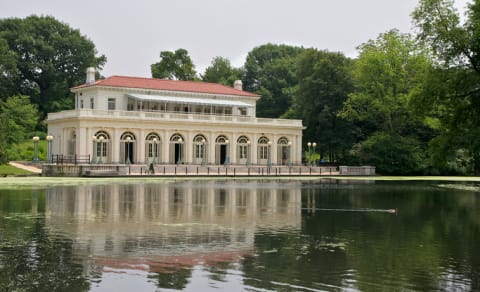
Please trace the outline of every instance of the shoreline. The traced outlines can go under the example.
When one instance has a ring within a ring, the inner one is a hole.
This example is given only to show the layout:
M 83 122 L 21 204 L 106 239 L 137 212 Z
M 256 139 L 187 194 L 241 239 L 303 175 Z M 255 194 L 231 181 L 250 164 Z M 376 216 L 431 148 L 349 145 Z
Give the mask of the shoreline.
M 440 176 L 346 176 L 288 176 L 284 177 L 280 176 L 277 177 L 273 176 L 268 177 L 262 176 L 238 176 L 234 177 L 224 176 L 180 176 L 142 176 L 112 177 L 65 177 L 17 176 L 9 176 L 0 178 L 0 188 L 4 189 L 25 187 L 34 188 L 44 188 L 54 186 L 65 186 L 88 185 L 112 183 L 129 184 L 182 181 L 187 180 L 193 181 L 194 180 L 279 180 L 310 181 L 333 180 L 339 181 L 343 180 L 356 181 L 395 181 L 399 182 L 422 181 L 453 182 L 480 182 L 480 177 Z

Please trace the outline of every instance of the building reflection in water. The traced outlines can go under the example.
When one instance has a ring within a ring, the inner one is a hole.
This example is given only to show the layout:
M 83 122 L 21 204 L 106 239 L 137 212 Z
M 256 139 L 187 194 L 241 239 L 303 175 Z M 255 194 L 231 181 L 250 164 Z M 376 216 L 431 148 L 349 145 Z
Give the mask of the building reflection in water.
M 47 225 L 52 231 L 61 233 L 72 239 L 76 257 L 83 262 L 87 274 L 95 270 L 124 269 L 144 270 L 151 272 L 162 272 L 169 269 L 200 264 L 207 265 L 218 262 L 237 262 L 243 257 L 253 255 L 255 233 L 260 229 L 275 232 L 284 230 L 290 232 L 300 231 L 301 219 L 301 188 L 298 182 L 224 181 L 188 181 L 150 184 L 117 184 L 97 186 L 86 186 L 54 188 L 47 192 Z

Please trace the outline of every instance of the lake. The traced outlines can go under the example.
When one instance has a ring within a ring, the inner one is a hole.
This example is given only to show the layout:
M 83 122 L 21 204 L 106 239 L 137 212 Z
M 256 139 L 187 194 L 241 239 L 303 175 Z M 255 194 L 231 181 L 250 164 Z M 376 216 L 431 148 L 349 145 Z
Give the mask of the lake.
M 390 291 L 394 290 L 431 291 L 480 291 L 480 188 L 478 182 L 333 180 L 335 179 L 293 180 L 218 179 L 214 180 L 188 180 L 125 182 L 102 182 L 72 186 L 62 185 L 47 187 L 0 188 L 0 291 L 340 291 Z

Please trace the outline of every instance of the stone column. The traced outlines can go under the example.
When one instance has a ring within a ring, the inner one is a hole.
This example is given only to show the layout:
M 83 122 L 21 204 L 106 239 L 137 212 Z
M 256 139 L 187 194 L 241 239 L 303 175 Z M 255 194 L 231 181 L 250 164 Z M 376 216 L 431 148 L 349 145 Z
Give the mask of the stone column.
M 187 164 L 191 164 L 193 160 L 193 135 L 191 131 L 188 131 L 186 134 L 184 143 L 185 151 L 184 149 L 185 156 L 183 160 L 184 163 Z
M 115 128 L 111 132 L 110 142 L 111 144 L 110 146 L 111 150 L 111 162 L 113 162 L 117 163 L 124 160 L 120 160 L 120 143 L 121 129 Z
M 258 138 L 258 134 L 254 133 L 252 133 L 251 147 L 250 151 L 251 159 L 251 163 L 253 164 L 257 164 L 257 155 L 258 151 L 257 146 L 258 146 L 257 142 Z
M 207 154 L 208 163 L 213 164 L 215 163 L 215 150 L 216 146 L 215 141 L 215 134 L 214 132 L 210 132 L 210 133 L 208 136 L 207 148 L 208 156 Z
M 144 129 L 140 129 L 138 136 L 136 138 L 135 153 L 137 154 L 134 156 L 135 162 L 135 164 L 143 164 L 147 163 L 146 159 L 145 158 L 145 147 L 146 149 L 145 142 L 145 131 Z
M 87 132 L 85 127 L 80 127 L 78 128 L 77 129 L 77 133 L 75 151 L 76 153 L 74 154 L 81 155 L 86 155 L 87 153 L 85 145 L 86 141 L 91 139 L 87 139 L 87 135 L 86 137 Z
M 237 144 L 238 134 L 234 133 L 231 134 L 230 147 L 230 163 L 233 164 L 238 164 L 237 158 L 237 149 L 238 145 Z
M 159 134 L 161 135 L 162 145 L 162 154 L 160 155 L 159 162 L 168 163 L 169 163 L 170 139 L 170 133 L 168 130 L 164 130 L 163 133 Z
M 278 160 L 277 149 L 278 151 L 278 136 L 273 134 L 271 142 L 271 147 L 270 151 L 271 151 L 270 155 L 272 165 L 279 165 L 280 163 Z

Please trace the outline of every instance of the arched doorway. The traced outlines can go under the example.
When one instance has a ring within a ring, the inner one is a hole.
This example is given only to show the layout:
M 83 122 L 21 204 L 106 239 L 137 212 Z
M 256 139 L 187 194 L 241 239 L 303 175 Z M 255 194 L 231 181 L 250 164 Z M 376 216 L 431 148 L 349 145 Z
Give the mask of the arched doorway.
M 237 140 L 237 156 L 236 160 L 238 164 L 249 164 L 251 159 L 250 148 L 251 141 L 245 136 L 240 136 Z
M 74 130 L 72 130 L 69 135 L 68 144 L 67 154 L 72 156 L 76 154 L 76 131 Z
M 170 139 L 169 158 L 169 162 L 173 164 L 180 164 L 185 163 L 184 159 L 185 159 L 184 153 L 185 151 L 184 147 L 185 145 L 183 136 L 177 133 L 172 135 Z
M 121 135 L 120 142 L 120 147 L 121 151 L 120 155 L 120 159 L 124 161 L 121 161 L 126 164 L 134 164 L 136 160 L 135 150 L 136 140 L 134 134 L 130 132 L 126 132 Z
M 206 154 L 207 154 L 206 150 L 207 140 L 205 136 L 201 135 L 196 135 L 193 140 L 193 145 L 194 149 L 193 154 L 193 163 L 198 164 L 203 164 L 207 163 L 207 161 Z
M 150 133 L 146 136 L 145 143 L 145 160 L 147 163 L 151 163 L 155 164 L 160 163 L 162 162 L 161 151 L 161 140 L 160 136 L 156 133 Z
M 111 148 L 111 142 L 110 137 L 108 133 L 103 131 L 97 131 L 93 137 L 93 146 L 94 148 L 92 162 L 99 163 L 107 163 L 111 162 L 111 156 L 110 158 Z
M 280 165 L 289 165 L 290 163 L 290 149 L 291 144 L 286 137 L 282 137 L 278 140 L 277 145 L 277 160 Z
M 220 135 L 222 136 L 218 136 L 215 142 L 215 163 L 217 164 L 228 165 L 230 162 L 229 146 L 230 142 L 227 138 L 226 136 Z
M 271 147 L 271 142 L 267 137 L 263 136 L 258 139 L 257 144 L 257 162 L 260 164 L 270 164 L 271 162 L 271 152 L 270 145 Z

